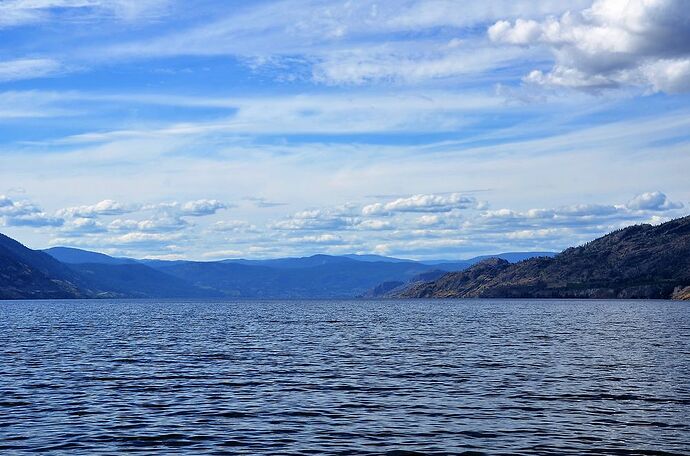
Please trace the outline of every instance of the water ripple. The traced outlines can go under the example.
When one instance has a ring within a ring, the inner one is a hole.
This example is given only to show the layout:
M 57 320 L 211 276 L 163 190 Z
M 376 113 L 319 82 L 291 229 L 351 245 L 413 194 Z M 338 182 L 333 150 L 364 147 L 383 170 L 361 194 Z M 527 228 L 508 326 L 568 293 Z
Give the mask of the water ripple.
M 280 301 L 255 302 L 53 301 L 0 303 L 0 444 L 1 454 L 114 454 L 128 452 L 175 454 L 420 455 L 552 455 L 575 454 L 608 455 L 690 455 L 690 310 L 686 304 L 660 301 L 494 301 Z

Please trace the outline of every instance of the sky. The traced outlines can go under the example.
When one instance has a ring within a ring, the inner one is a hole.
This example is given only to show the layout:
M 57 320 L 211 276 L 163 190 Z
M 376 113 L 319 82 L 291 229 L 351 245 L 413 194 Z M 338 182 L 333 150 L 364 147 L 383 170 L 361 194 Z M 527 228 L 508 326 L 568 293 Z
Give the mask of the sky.
M 63 245 L 134 257 L 207 260 L 357 253 L 420 259 L 457 259 L 507 251 L 559 251 L 633 223 L 660 223 L 690 213 L 690 11 L 685 0 L 396 0 L 384 1 L 254 0 L 0 0 L 0 231 L 35 249 Z

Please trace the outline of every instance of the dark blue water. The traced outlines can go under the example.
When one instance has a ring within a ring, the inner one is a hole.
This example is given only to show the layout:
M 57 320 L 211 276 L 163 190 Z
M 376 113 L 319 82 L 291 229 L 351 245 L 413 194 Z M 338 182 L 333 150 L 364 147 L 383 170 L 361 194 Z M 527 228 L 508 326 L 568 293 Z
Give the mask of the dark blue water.
M 113 454 L 138 451 L 147 454 L 394 454 L 400 450 L 431 454 L 690 454 L 690 304 L 660 301 L 469 301 L 377 301 L 197 302 L 103 301 L 0 302 L 0 454 L 44 451 L 53 454 Z

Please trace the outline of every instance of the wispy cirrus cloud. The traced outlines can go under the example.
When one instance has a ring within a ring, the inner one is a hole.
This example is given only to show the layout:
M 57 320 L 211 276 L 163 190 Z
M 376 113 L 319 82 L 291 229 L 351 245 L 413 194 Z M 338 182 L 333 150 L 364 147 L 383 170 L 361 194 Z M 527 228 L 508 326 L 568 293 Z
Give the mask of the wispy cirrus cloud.
M 63 73 L 67 71 L 67 67 L 60 62 L 51 58 L 24 58 L 18 59 L 0 61 L 0 82 L 47 77 Z
M 104 15 L 119 19 L 130 20 L 144 16 L 153 17 L 158 17 L 171 2 L 167 0 L 5 0 L 0 5 L 0 27 L 13 27 L 59 19 L 64 20 L 78 20 L 83 21 L 87 18 L 96 19 L 100 18 Z

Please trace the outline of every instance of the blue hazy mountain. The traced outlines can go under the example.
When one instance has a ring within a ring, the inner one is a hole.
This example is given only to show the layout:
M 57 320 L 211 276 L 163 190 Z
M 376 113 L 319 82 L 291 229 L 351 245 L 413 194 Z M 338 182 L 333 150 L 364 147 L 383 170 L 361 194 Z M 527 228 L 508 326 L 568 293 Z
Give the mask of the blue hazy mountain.
M 224 295 L 216 290 L 197 287 L 183 278 L 173 276 L 143 264 L 135 262 L 122 264 L 96 263 L 70 264 L 70 268 L 80 275 L 84 283 L 104 297 L 145 298 L 195 298 L 220 297 Z
M 404 281 L 429 269 L 428 265 L 416 263 L 368 262 L 339 257 L 320 256 L 296 263 L 303 266 L 298 267 L 292 262 L 290 268 L 280 261 L 278 266 L 255 265 L 230 262 L 190 262 L 166 264 L 160 263 L 154 267 L 167 274 L 186 279 L 199 287 L 213 288 L 228 296 L 239 297 L 285 298 L 289 297 L 312 298 L 327 298 L 352 297 L 362 294 L 379 283 L 394 280 Z M 313 261 L 315 265 L 305 265 Z
M 69 264 L 82 264 L 86 263 L 101 264 L 136 264 L 138 261 L 127 258 L 119 258 L 100 253 L 75 248 L 63 247 L 53 247 L 53 248 L 42 250 L 62 263 Z
M 433 274 L 463 270 L 479 260 L 424 262 L 374 255 L 316 255 L 301 257 L 260 260 L 234 259 L 208 262 L 151 260 L 113 257 L 102 253 L 67 247 L 55 247 L 42 252 L 31 250 L 4 236 L 4 244 L 13 246 L 13 257 L 7 247 L 0 257 L 6 277 L 14 277 L 0 284 L 5 298 L 46 297 L 138 297 L 161 298 L 231 297 L 252 298 L 344 298 L 364 295 L 382 283 L 407 284 Z
M 344 257 L 352 259 L 359 261 L 378 262 L 391 262 L 395 263 L 406 262 L 416 262 L 413 260 L 407 259 L 403 259 L 372 254 L 345 254 Z M 426 263 L 425 261 L 421 263 Z
M 308 268 L 328 265 L 333 264 L 346 263 L 353 261 L 344 256 L 335 256 L 320 254 L 304 257 L 283 258 L 262 260 L 254 260 L 238 259 L 222 260 L 221 263 L 226 263 L 241 264 L 255 266 L 264 266 L 282 269 L 299 268 Z

